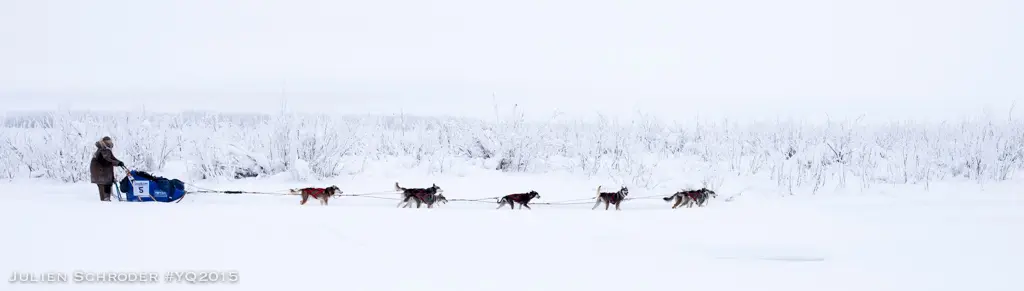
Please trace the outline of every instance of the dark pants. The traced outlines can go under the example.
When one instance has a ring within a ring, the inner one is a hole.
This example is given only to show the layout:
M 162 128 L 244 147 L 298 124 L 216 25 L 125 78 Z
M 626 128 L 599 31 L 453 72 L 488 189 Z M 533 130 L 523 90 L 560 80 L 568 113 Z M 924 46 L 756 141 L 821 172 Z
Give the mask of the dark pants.
M 97 184 L 99 190 L 100 198 L 101 201 L 110 201 L 112 193 L 112 188 L 113 184 Z

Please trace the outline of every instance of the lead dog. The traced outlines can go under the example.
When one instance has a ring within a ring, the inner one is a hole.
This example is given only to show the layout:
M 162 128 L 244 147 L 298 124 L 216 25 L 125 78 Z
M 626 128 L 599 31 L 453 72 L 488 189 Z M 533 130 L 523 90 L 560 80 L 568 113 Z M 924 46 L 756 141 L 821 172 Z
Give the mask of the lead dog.
M 713 191 L 706 188 L 702 188 L 698 190 L 679 191 L 670 196 L 662 198 L 663 200 L 668 201 L 676 200 L 673 204 L 672 209 L 685 205 L 689 208 L 693 206 L 696 202 L 696 206 L 703 207 L 706 203 L 709 197 L 717 197 L 717 194 Z
M 679 191 L 667 197 L 664 197 L 663 200 L 667 202 L 674 199 L 675 201 L 671 208 L 674 209 L 684 204 L 688 206 L 692 205 L 693 201 L 689 195 L 687 195 L 688 191 Z
M 505 196 L 498 199 L 497 203 L 500 205 L 495 209 L 499 209 L 508 204 L 510 207 L 510 209 L 515 209 L 515 203 L 519 203 L 520 208 L 525 207 L 532 210 L 532 209 L 528 204 L 531 200 L 537 198 L 541 198 L 538 192 L 532 190 L 526 193 L 522 193 L 510 194 Z
M 397 206 L 402 208 L 411 207 L 411 200 L 416 201 L 416 208 L 420 208 L 422 204 L 426 204 L 428 208 L 432 208 L 433 205 L 438 202 L 447 203 L 448 201 L 442 194 L 443 190 L 435 184 L 428 188 L 406 188 L 400 187 L 398 181 L 395 184 L 395 189 L 402 192 L 403 198 Z
M 706 188 L 702 188 L 693 192 L 697 192 L 691 195 L 691 198 L 696 201 L 697 206 L 702 207 L 705 205 L 709 198 L 713 197 L 717 198 L 716 192 Z
M 604 201 L 606 211 L 608 210 L 610 204 L 614 204 L 616 210 L 620 210 L 620 204 L 627 196 L 629 191 L 627 187 L 622 187 L 619 191 L 615 192 L 601 192 L 601 185 L 597 189 L 596 203 L 592 208 L 592 210 L 597 208 Z
M 338 187 L 333 185 L 326 188 L 309 188 L 293 189 L 289 189 L 290 194 L 297 195 L 301 195 L 302 199 L 299 205 L 304 205 L 311 195 L 315 199 L 319 200 L 321 205 L 328 205 L 328 201 L 330 197 L 344 193 Z

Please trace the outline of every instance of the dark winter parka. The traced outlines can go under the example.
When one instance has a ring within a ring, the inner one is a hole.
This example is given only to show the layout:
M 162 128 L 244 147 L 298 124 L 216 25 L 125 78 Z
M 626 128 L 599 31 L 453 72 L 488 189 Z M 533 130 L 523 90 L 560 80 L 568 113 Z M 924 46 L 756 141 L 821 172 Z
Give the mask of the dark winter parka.
M 97 149 L 93 156 L 90 164 L 91 182 L 95 184 L 113 184 L 115 180 L 113 167 L 118 166 L 123 166 L 124 164 L 114 156 L 111 149 L 106 142 L 102 140 L 96 142 L 95 145 Z

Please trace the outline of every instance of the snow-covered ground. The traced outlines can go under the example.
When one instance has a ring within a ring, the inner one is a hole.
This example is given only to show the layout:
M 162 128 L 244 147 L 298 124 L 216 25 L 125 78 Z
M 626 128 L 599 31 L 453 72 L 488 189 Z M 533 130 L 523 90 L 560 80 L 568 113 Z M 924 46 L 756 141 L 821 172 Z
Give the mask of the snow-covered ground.
M 1024 86 L 1020 86 L 1023 1 L 646 1 L 513 1 L 499 4 L 465 0 L 419 1 L 193 1 L 90 1 L 2 0 L 0 10 L 0 275 L 94 272 L 238 271 L 238 283 L 200 287 L 178 284 L 0 284 L 6 290 L 230 289 L 234 290 L 571 291 L 711 290 L 852 291 L 1023 291 L 1024 252 L 1024 112 L 1019 107 Z M 88 170 L 98 139 L 112 137 L 114 155 L 129 167 L 211 189 L 268 192 L 263 194 L 195 194 L 173 204 L 100 202 Z M 394 183 L 409 187 L 440 186 L 451 202 L 434 209 L 398 209 Z M 720 194 L 705 207 L 672 210 L 661 198 L 681 189 L 704 186 Z M 338 197 L 327 208 L 284 193 L 288 188 L 336 185 L 351 196 Z M 608 192 L 627 185 L 631 192 L 621 211 L 590 210 L 598 185 Z M 533 190 L 541 194 L 532 210 L 495 209 L 497 196 Z
M 60 184 L 26 180 L 0 183 L 0 269 L 6 277 L 13 272 L 133 271 L 160 272 L 179 270 L 238 270 L 239 283 L 200 287 L 183 284 L 78 284 L 34 285 L 0 284 L 2 290 L 178 290 L 637 290 L 1024 290 L 1024 284 L 1016 277 L 1024 268 L 1024 199 L 1019 184 L 933 183 L 928 193 L 919 186 L 876 186 L 863 192 L 821 192 L 817 195 L 786 196 L 747 186 L 723 186 L 720 196 L 706 207 L 674 210 L 658 197 L 626 201 L 622 211 L 590 211 L 592 204 L 536 205 L 532 211 L 495 210 L 496 204 L 454 201 L 435 209 L 395 209 L 394 193 L 381 198 L 341 197 L 325 208 L 313 202 L 301 207 L 296 196 L 195 194 L 176 204 L 99 202 L 93 184 Z M 406 187 L 441 186 L 449 199 L 475 199 L 528 190 L 520 185 L 537 186 L 544 202 L 591 198 L 597 185 L 588 180 L 536 175 L 479 174 L 465 177 L 341 178 L 312 184 L 337 184 L 348 193 L 389 192 L 396 179 Z M 274 191 L 307 184 L 260 179 L 201 184 L 214 189 Z M 630 196 L 641 197 L 669 194 L 635 190 Z M 602 185 L 610 190 L 619 185 Z

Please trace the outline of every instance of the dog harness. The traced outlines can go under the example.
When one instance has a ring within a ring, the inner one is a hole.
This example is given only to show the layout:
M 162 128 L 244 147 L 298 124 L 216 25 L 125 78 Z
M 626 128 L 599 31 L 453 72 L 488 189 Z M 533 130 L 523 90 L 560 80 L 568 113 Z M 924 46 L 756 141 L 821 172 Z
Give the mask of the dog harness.
M 319 195 L 325 195 L 326 193 L 326 189 L 324 188 L 302 188 L 301 191 L 310 195 L 315 199 L 319 199 Z
M 606 193 L 601 193 L 601 197 L 607 201 L 611 202 L 622 201 L 624 200 L 625 196 L 620 192 L 604 192 Z
M 412 192 L 410 196 L 412 198 L 414 198 L 422 202 L 429 204 L 436 202 L 438 198 L 435 193 L 431 193 L 430 191 L 421 190 L 417 190 L 419 191 Z M 409 198 L 406 198 L 406 202 L 407 200 Z
M 701 197 L 705 195 L 700 191 L 688 191 L 683 194 L 691 199 L 697 200 L 701 198 Z

